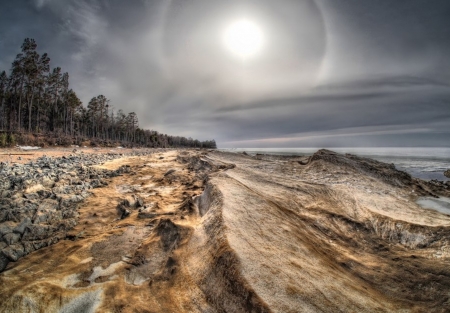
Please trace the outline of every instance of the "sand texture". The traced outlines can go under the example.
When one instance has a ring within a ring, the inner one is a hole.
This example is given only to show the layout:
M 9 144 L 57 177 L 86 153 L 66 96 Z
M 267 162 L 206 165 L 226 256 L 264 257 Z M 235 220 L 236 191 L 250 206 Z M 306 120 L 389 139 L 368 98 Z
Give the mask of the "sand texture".
M 143 155 L 125 156 L 91 166 L 99 173 L 109 173 L 120 168 L 128 168 L 119 174 L 106 176 L 101 186 L 87 190 L 89 194 L 76 208 L 76 223 L 57 241 L 9 263 L 0 275 L 0 312 L 326 312 L 450 312 L 450 216 L 420 207 L 415 201 L 420 197 L 450 196 L 448 188 L 415 179 L 389 165 L 368 159 L 321 150 L 309 157 L 254 156 L 214 151 L 159 150 Z

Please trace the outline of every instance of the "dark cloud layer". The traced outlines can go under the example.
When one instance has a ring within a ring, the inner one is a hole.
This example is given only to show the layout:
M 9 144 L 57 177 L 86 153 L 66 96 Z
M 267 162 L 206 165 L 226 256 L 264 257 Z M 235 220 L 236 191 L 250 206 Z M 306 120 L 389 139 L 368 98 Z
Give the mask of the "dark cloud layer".
M 25 37 L 36 38 L 41 52 L 49 52 L 53 66 L 60 66 L 71 74 L 71 85 L 86 104 L 92 96 L 103 94 L 110 98 L 115 108 L 138 113 L 141 126 L 169 133 L 204 139 L 215 138 L 221 147 L 370 146 L 450 146 L 450 2 L 446 0 L 337 0 L 228 1 L 180 0 L 25 0 L 5 1 L 0 12 L 0 69 L 8 69 Z M 223 30 L 229 23 L 241 18 L 251 19 L 261 27 L 265 37 L 265 45 L 259 56 L 245 62 L 231 55 L 220 42 Z

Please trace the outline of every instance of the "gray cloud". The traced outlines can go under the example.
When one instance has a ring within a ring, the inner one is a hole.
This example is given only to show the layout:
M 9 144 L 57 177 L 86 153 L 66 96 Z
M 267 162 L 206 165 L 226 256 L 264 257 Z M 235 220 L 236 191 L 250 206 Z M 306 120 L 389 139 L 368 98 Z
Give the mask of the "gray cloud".
M 24 0 L 6 2 L 0 16 L 0 68 L 8 69 L 24 38 L 33 37 L 38 41 L 40 52 L 49 52 L 53 66 L 60 66 L 70 74 L 71 85 L 86 104 L 91 97 L 104 93 L 115 108 L 138 113 L 141 126 L 169 133 L 204 139 L 216 138 L 220 146 L 270 145 L 285 146 L 382 145 L 429 145 L 448 146 L 450 130 L 450 64 L 447 59 L 450 54 L 450 41 L 448 37 L 450 4 L 447 0 L 362 1 L 347 0 L 269 1 L 134 0 L 125 2 L 117 0 Z M 265 48 L 257 58 L 243 62 L 227 52 L 221 41 L 222 31 L 231 21 L 245 17 L 260 25 L 266 39 Z

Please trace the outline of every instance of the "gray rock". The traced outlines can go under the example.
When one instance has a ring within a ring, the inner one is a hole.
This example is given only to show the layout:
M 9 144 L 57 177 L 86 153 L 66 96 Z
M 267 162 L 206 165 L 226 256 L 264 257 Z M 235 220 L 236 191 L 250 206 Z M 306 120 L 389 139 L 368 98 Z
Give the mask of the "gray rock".
M 123 219 L 129 216 L 131 213 L 126 207 L 124 204 L 119 204 L 117 207 L 117 209 L 121 219 Z
M 54 211 L 58 210 L 59 205 L 58 201 L 51 199 L 44 199 L 40 204 L 38 208 L 39 211 Z
M 7 245 L 11 245 L 17 243 L 20 239 L 20 234 L 14 233 L 9 233 L 3 236 L 3 240 Z
M 47 177 L 43 177 L 41 183 L 44 187 L 49 188 L 53 188 L 54 184 L 55 184 L 54 179 L 51 178 L 46 176 Z
M 7 244 L 5 242 L 1 241 L 0 242 L 0 252 L 3 248 L 7 247 Z
M 165 176 L 167 176 L 175 172 L 175 169 L 171 169 L 167 171 L 164 175 Z
M 31 225 L 31 219 L 28 217 L 26 217 L 18 226 L 14 228 L 13 232 L 17 233 L 22 235 L 25 231 L 26 227 L 29 225 Z
M 11 184 L 10 180 L 7 178 L 6 178 L 1 181 L 0 182 L 0 190 L 8 190 L 12 187 Z
M 23 242 L 24 250 L 25 255 L 27 255 L 36 250 L 35 247 L 34 242 Z
M 39 195 L 36 193 L 27 193 L 23 194 L 24 197 L 29 200 L 34 200 L 39 199 Z
M 0 251 L 0 272 L 1 272 L 5 269 L 9 262 L 8 258 Z
M 135 200 L 136 200 L 135 204 L 136 208 L 139 208 L 144 206 L 144 202 L 142 198 L 138 197 L 136 197 Z
M 143 212 L 139 212 L 137 216 L 140 219 L 150 219 L 154 218 L 158 216 L 158 214 L 150 212 L 142 211 Z
M 22 238 L 22 240 L 26 241 L 43 240 L 48 238 L 54 233 L 56 229 L 54 226 L 48 225 L 38 225 L 34 224 L 26 227 L 26 229 Z
M 15 244 L 3 249 L 2 252 L 9 260 L 14 262 L 16 261 L 20 258 L 25 255 L 25 251 L 23 246 L 20 244 Z
M 449 169 L 445 171 L 444 174 L 446 177 L 450 178 L 450 169 Z
M 4 236 L 5 235 L 9 233 L 12 233 L 17 224 L 11 221 L 8 221 L 1 224 L 0 225 L 0 235 Z

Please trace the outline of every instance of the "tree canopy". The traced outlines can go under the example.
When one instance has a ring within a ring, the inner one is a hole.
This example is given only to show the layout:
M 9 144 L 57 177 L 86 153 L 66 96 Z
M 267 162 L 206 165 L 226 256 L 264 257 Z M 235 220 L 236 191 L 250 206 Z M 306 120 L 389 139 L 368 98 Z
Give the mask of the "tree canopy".
M 74 90 L 69 88 L 69 74 L 58 67 L 51 69 L 49 56 L 45 53 L 41 55 L 37 52 L 37 44 L 34 39 L 26 38 L 21 47 L 21 53 L 17 54 L 8 75 L 6 71 L 0 72 L 0 131 L 21 134 L 25 133 L 44 134 L 57 138 L 64 137 L 73 143 L 88 139 L 97 142 L 113 142 L 128 145 L 151 147 L 183 147 L 216 148 L 215 140 L 202 141 L 178 136 L 171 136 L 152 130 L 139 128 L 138 117 L 135 112 L 126 113 L 121 110 L 115 111 L 110 102 L 103 94 L 93 97 L 85 107 Z

